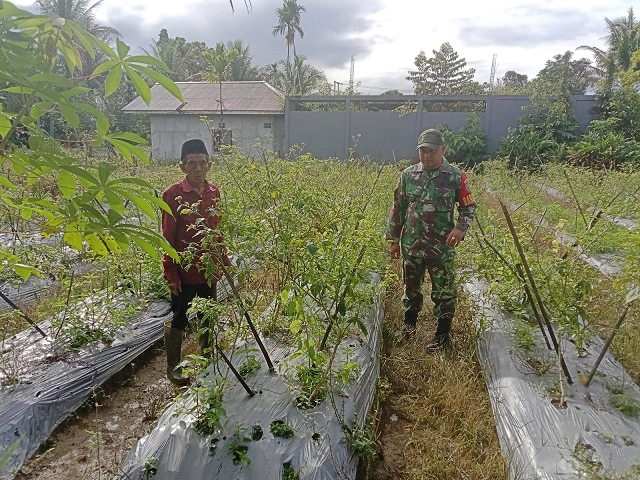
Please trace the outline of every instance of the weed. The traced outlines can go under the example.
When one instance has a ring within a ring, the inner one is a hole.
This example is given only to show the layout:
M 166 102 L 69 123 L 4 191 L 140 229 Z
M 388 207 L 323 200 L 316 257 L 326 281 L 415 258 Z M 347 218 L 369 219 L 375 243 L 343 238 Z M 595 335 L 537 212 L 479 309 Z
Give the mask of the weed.
M 263 430 L 261 426 L 259 425 L 254 425 L 252 428 L 251 440 L 256 441 L 260 440 L 263 436 Z
M 354 421 L 354 426 L 351 428 L 345 425 L 343 427 L 344 438 L 346 442 L 360 458 L 371 460 L 377 456 L 377 443 L 373 431 L 369 425 L 365 425 L 362 429 L 356 425 L 357 421 L 357 417 Z
M 283 420 L 273 420 L 270 425 L 270 430 L 274 437 L 279 437 L 287 439 L 294 436 L 294 431 L 291 426 L 290 426 Z
M 158 470 L 159 458 L 157 457 L 147 457 L 145 460 L 144 469 L 144 473 L 145 479 L 155 476 Z
M 619 410 L 626 415 L 633 417 L 640 417 L 640 402 L 632 394 L 628 392 L 623 393 L 617 393 L 611 394 L 610 399 L 612 404 Z
M 243 378 L 246 379 L 256 373 L 261 367 L 261 363 L 256 359 L 255 355 L 248 355 L 246 361 L 240 366 L 238 371 Z
M 285 462 L 284 464 L 283 462 L 282 476 L 282 480 L 300 480 L 300 475 L 299 471 L 294 468 L 290 463 L 291 462 Z
M 242 443 L 252 440 L 244 434 L 244 428 L 240 425 L 238 425 L 230 442 L 227 448 L 228 452 L 231 456 L 234 465 L 247 466 L 252 462 L 248 454 L 249 447 Z

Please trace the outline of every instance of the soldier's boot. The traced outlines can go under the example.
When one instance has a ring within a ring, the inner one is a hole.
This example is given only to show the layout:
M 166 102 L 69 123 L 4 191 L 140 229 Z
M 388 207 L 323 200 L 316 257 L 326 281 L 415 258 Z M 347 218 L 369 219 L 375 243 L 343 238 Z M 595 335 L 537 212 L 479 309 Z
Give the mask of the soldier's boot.
M 181 353 L 183 330 L 172 328 L 170 322 L 166 322 L 164 325 L 165 339 L 165 347 L 167 359 L 167 369 L 166 374 L 169 381 L 178 386 L 184 386 L 189 385 L 190 381 L 189 377 L 184 377 L 182 373 L 182 368 L 178 366 L 181 359 Z
M 404 315 L 404 324 L 403 328 L 402 335 L 405 339 L 409 339 L 415 336 L 416 332 L 416 328 L 417 318 L 418 314 L 414 312 L 406 311 Z
M 439 317 L 437 329 L 433 339 L 428 343 L 426 348 L 428 353 L 435 353 L 440 351 L 449 349 L 451 346 L 450 333 L 453 317 L 453 313 L 445 313 Z

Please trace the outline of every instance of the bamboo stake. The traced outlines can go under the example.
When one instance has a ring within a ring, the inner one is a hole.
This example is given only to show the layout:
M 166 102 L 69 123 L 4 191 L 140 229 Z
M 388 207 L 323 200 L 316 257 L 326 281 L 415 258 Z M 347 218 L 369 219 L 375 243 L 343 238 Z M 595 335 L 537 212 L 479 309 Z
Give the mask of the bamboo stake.
M 250 397 L 253 397 L 255 394 L 251 389 L 246 383 L 240 374 L 235 368 L 231 362 L 228 358 L 224 353 L 222 348 L 219 346 L 217 346 L 218 353 L 226 364 L 230 369 Z
M 518 275 L 521 281 L 526 295 L 529 303 L 532 309 L 537 323 L 541 333 L 549 350 L 553 350 L 551 345 L 544 329 L 541 317 L 534 300 L 528 285 L 526 281 L 525 275 L 522 266 L 519 262 L 516 266 L 518 271 Z
M 241 309 L 243 311 L 243 315 L 247 321 L 253 336 L 257 343 L 264 357 L 270 372 L 274 374 L 275 369 L 268 353 L 255 327 L 240 295 L 235 286 L 233 279 L 221 260 L 219 265 L 231 288 L 232 292 L 238 301 Z
M 580 213 L 585 224 L 585 227 L 588 227 L 589 223 L 587 220 L 581 205 L 571 183 L 570 179 L 566 171 L 567 170 L 562 170 L 570 190 L 573 196 L 576 203 L 576 205 Z
M 512 267 L 504 256 L 498 250 L 498 249 L 489 242 L 486 237 L 483 228 L 476 216 L 476 222 L 483 236 L 483 240 L 488 247 L 493 251 L 508 269 L 512 272 L 515 277 L 519 279 L 527 297 L 528 302 L 531 307 L 542 335 L 549 350 L 552 349 L 544 329 L 541 318 L 529 288 L 526 282 L 525 276 L 521 264 L 516 264 L 516 270 Z
M 551 340 L 557 355 L 559 356 L 561 367 L 565 374 L 568 383 L 572 384 L 573 382 L 565 362 L 562 356 L 557 339 L 554 332 L 548 315 L 532 274 L 520 243 L 507 207 L 499 200 L 502 209 L 517 250 L 522 262 L 523 267 L 530 285 L 533 291 L 543 317 Z
M 607 340 L 604 346 L 589 375 L 589 376 L 584 385 L 588 387 L 596 371 L 611 343 L 614 337 L 618 331 L 624 320 L 628 312 L 630 306 L 631 305 L 627 304 L 624 309 L 615 326 L 611 334 Z
M 25 313 L 8 297 L 0 290 L 0 297 L 15 310 L 19 312 L 33 327 L 35 329 L 43 336 L 41 337 L 46 337 L 46 335 L 42 329 Z

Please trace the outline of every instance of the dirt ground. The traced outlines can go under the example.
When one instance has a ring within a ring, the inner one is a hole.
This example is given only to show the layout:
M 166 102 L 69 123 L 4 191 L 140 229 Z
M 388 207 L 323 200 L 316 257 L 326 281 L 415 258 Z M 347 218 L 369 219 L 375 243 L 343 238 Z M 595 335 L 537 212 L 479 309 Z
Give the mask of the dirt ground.
M 25 464 L 16 476 L 16 480 L 101 480 L 113 478 L 122 462 L 139 438 L 149 433 L 155 425 L 157 418 L 178 392 L 165 378 L 166 366 L 164 352 L 161 344 L 152 347 L 133 364 L 123 370 L 97 391 L 95 395 L 72 416 L 59 426 L 38 454 Z

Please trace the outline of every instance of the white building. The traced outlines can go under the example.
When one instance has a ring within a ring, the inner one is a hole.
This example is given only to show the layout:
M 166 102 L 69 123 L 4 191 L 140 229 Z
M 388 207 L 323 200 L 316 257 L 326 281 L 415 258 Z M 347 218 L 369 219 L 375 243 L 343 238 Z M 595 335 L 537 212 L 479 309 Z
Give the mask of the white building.
M 271 150 L 277 155 L 283 154 L 284 144 L 284 94 L 264 81 L 236 81 L 219 83 L 199 82 L 176 82 L 184 99 L 183 103 L 173 96 L 158 83 L 151 88 L 151 101 L 148 106 L 139 96 L 123 108 L 124 113 L 150 114 L 152 157 L 156 159 L 178 160 L 182 143 L 188 139 L 197 138 L 204 140 L 210 153 L 214 154 L 224 145 L 232 145 L 239 148 L 247 154 L 257 153 L 259 148 Z

